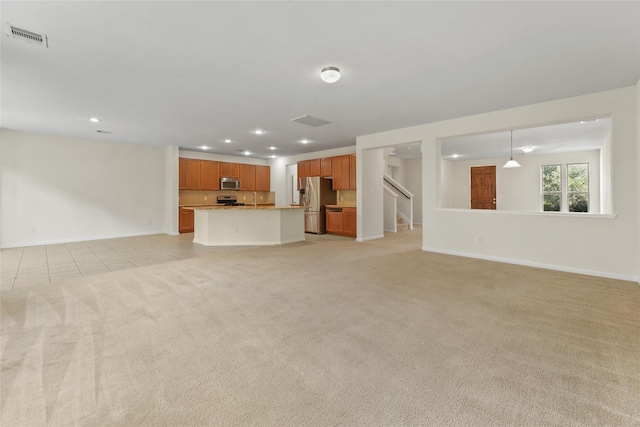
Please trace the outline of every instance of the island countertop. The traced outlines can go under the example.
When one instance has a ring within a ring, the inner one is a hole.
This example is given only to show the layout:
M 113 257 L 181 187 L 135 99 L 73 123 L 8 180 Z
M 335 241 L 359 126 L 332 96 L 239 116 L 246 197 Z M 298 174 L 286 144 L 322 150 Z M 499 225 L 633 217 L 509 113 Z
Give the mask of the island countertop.
M 251 210 L 282 210 L 301 209 L 305 208 L 302 206 L 283 206 L 265 205 L 261 205 L 253 206 L 255 205 L 233 206 L 223 206 L 209 205 L 207 206 L 188 206 L 182 207 L 182 209 L 191 210 Z

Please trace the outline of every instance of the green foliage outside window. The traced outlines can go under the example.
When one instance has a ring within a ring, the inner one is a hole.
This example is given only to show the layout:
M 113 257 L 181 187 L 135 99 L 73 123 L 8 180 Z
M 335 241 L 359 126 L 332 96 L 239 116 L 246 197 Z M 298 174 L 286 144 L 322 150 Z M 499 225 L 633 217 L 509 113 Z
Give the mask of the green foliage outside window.
M 542 168 L 542 181 L 543 203 L 543 211 L 555 211 L 559 212 L 561 209 L 561 194 L 562 188 L 561 169 L 561 165 L 544 165 Z
M 568 204 L 570 212 L 589 212 L 589 186 L 588 163 L 582 163 L 578 164 L 567 164 L 568 182 Z

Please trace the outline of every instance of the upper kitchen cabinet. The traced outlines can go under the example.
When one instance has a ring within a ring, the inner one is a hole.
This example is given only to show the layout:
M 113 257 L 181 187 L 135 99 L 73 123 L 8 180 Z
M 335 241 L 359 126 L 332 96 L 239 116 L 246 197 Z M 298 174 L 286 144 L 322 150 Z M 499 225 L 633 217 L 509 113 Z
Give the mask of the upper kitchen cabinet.
M 349 156 L 349 189 L 351 190 L 355 190 L 356 188 L 356 155 L 354 154 Z
M 200 190 L 201 170 L 201 161 L 197 159 L 187 159 L 187 190 Z
M 321 166 L 320 167 L 320 176 L 325 177 L 331 177 L 332 175 L 332 160 L 329 156 L 328 158 L 324 158 L 320 159 Z
M 310 161 L 307 160 L 303 161 L 299 161 L 297 165 L 298 187 L 299 190 L 300 188 L 300 182 L 303 182 L 303 186 L 305 181 L 304 178 L 309 177 L 309 162 Z
M 345 155 L 343 156 L 337 156 L 332 158 L 332 190 L 350 190 L 350 155 Z
M 241 186 L 240 190 L 249 191 L 256 191 L 256 166 L 247 164 L 239 164 L 239 177 Z
M 313 177 L 320 176 L 321 174 L 321 159 L 311 159 L 313 160 L 308 160 L 309 166 L 309 175 L 307 176 Z
M 220 163 L 216 161 L 211 161 L 201 160 L 200 183 L 200 189 L 212 191 L 220 189 Z
M 190 159 L 183 158 L 179 158 L 179 188 L 180 190 L 184 190 L 188 189 L 188 160 Z
M 270 191 L 270 166 L 255 165 L 255 191 Z
M 220 165 L 220 177 L 240 178 L 240 164 L 236 163 L 232 163 L 222 162 Z

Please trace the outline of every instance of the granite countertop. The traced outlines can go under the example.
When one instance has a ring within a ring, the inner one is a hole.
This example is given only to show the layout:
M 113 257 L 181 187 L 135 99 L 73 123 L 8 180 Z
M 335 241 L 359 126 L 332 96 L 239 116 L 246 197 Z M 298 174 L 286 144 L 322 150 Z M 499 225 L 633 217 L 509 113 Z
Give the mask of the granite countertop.
M 286 206 L 264 205 L 260 205 L 254 206 L 252 205 L 238 206 L 210 205 L 200 206 L 182 206 L 182 208 L 190 210 L 277 210 L 300 209 L 304 207 L 298 206 Z
M 192 203 L 190 204 L 179 204 L 179 208 L 196 207 L 221 207 L 226 205 L 224 204 L 204 203 L 202 204 Z M 258 204 L 258 206 L 272 206 L 275 204 L 271 203 L 266 203 L 261 204 Z M 249 206 L 253 207 L 253 205 L 248 203 L 244 206 Z M 238 207 L 240 206 L 235 206 Z
M 355 208 L 358 206 L 354 205 L 324 205 L 328 208 Z

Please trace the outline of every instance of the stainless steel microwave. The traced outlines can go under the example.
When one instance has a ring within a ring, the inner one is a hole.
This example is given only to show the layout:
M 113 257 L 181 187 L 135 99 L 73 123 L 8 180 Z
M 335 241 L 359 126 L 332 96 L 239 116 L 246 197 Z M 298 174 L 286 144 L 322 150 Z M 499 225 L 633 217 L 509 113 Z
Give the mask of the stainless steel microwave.
M 220 189 L 223 190 L 240 190 L 240 180 L 237 178 L 221 178 L 220 183 Z

